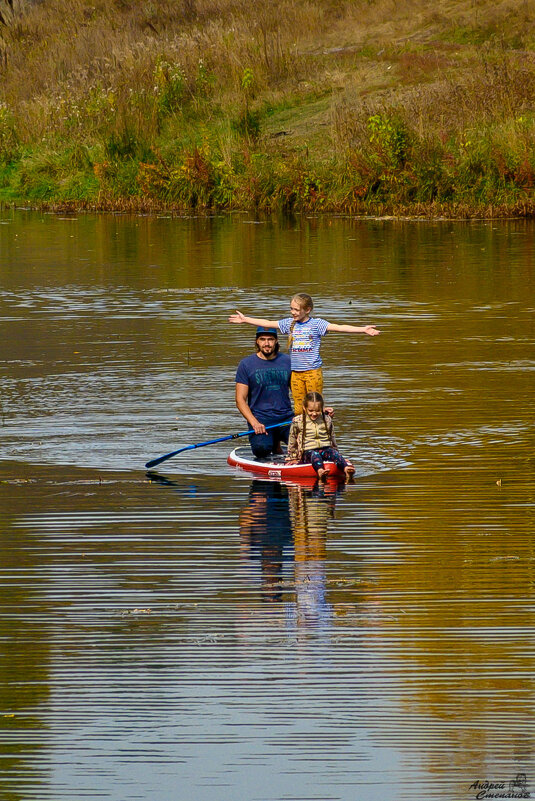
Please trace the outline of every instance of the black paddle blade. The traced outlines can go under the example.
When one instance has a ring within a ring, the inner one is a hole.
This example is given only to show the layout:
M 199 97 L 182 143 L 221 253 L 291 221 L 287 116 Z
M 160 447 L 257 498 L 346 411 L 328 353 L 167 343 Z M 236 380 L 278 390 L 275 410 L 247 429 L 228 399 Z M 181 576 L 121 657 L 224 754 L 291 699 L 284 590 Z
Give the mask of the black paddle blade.
M 145 464 L 145 468 L 150 469 L 156 466 L 165 460 L 166 457 L 162 458 L 153 459 Z

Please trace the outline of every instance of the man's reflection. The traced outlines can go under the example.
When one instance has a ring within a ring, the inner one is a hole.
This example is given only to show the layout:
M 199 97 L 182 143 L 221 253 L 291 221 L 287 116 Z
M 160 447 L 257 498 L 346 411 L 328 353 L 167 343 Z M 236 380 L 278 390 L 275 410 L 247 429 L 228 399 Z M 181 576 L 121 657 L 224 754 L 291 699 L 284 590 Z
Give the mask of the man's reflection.
M 254 480 L 250 487 L 247 506 L 242 510 L 239 519 L 242 554 L 246 557 L 260 560 L 263 582 L 263 599 L 268 600 L 280 600 L 282 596 L 281 589 L 283 562 L 291 560 L 292 531 L 289 508 L 288 491 L 286 486 L 278 482 Z

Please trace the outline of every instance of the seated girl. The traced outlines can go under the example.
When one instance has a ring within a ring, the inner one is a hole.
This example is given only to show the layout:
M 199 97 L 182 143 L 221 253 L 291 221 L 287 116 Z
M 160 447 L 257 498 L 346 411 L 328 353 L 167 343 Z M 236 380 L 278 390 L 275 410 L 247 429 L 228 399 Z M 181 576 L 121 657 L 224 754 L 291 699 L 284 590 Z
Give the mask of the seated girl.
M 345 473 L 347 481 L 353 476 L 355 469 L 340 453 L 335 440 L 333 423 L 330 417 L 325 414 L 323 396 L 317 392 L 308 392 L 304 398 L 302 414 L 295 417 L 292 422 L 289 436 L 286 462 L 292 464 L 302 462 L 311 464 L 321 480 L 325 480 L 330 471 L 324 466 L 325 461 L 333 462 L 339 469 Z

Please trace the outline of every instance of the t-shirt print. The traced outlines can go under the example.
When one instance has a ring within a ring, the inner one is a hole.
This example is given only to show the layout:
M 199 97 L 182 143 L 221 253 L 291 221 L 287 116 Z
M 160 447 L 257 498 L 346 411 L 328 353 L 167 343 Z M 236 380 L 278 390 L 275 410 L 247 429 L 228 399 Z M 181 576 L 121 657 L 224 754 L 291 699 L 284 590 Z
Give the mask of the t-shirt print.
M 313 337 L 309 331 L 305 331 L 301 332 L 294 329 L 292 344 L 292 351 L 303 353 L 312 351 L 313 347 Z

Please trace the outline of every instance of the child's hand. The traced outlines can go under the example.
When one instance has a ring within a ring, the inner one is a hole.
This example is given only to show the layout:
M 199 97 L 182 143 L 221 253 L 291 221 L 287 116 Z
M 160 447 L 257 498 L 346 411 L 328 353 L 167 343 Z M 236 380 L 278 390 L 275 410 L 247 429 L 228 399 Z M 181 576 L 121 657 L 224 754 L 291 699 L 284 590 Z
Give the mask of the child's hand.
M 324 407 L 324 412 L 330 416 L 332 419 L 334 416 L 334 408 L 332 407 Z
M 372 325 L 368 325 L 363 328 L 363 332 L 368 335 L 373 336 L 379 335 L 381 333 L 376 327 Z
M 245 321 L 245 317 L 242 313 L 237 310 L 236 309 L 236 313 L 230 316 L 229 315 L 228 321 L 231 323 L 244 323 Z
M 294 464 L 298 464 L 298 460 L 294 458 L 286 458 L 285 460 L 285 464 L 290 465 Z

